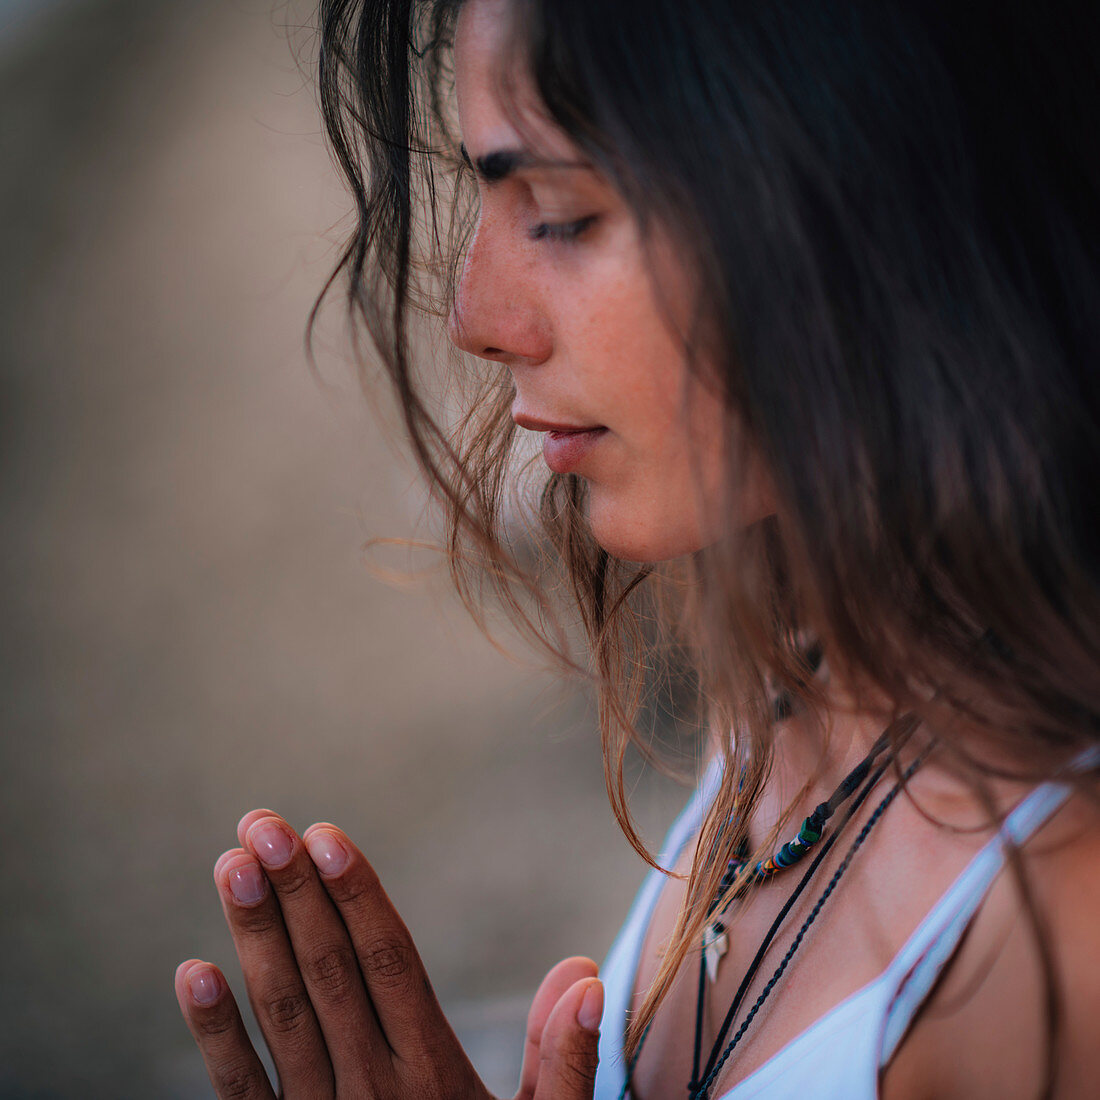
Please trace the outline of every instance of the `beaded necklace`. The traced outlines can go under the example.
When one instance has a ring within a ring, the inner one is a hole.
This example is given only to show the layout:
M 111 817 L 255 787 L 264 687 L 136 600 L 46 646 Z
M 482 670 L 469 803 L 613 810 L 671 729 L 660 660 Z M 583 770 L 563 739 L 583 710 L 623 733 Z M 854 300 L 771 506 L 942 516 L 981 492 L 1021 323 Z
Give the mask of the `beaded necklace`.
M 821 803 L 803 821 L 795 837 L 780 847 L 771 857 L 758 861 L 752 868 L 748 866 L 747 840 L 742 842 L 741 850 L 729 861 L 716 898 L 710 907 L 710 917 L 704 931 L 701 975 L 704 971 L 711 982 L 716 980 L 719 960 L 728 951 L 728 939 L 722 917 L 735 900 L 743 896 L 753 885 L 767 880 L 800 862 L 822 838 L 828 822 L 866 778 L 875 761 L 889 745 L 897 731 L 892 727 L 881 735 L 866 757 L 847 775 L 828 800 Z
M 923 756 L 913 761 L 887 793 L 854 839 L 840 864 L 792 941 L 786 953 L 736 1032 L 726 1045 L 722 1046 L 751 981 L 759 968 L 764 952 L 774 939 L 782 921 L 827 852 L 827 847 L 819 854 L 766 936 L 732 1003 L 710 1053 L 703 1079 L 696 1087 L 693 1081 L 689 1086 L 689 1100 L 709 1100 L 710 1089 L 762 1006 L 782 976 L 794 954 L 866 838 L 923 760 Z M 881 766 L 868 782 L 848 816 L 850 818 L 870 793 L 889 763 Z
M 923 755 L 914 760 L 880 803 L 853 842 L 822 895 L 818 899 L 768 983 L 731 1040 L 726 1044 L 727 1036 L 748 989 L 785 918 L 832 847 L 842 830 L 857 812 L 891 763 L 888 758 L 870 773 L 875 761 L 889 745 L 900 746 L 914 731 L 920 720 L 906 715 L 885 730 L 868 755 L 844 780 L 831 797 L 805 819 L 795 839 L 782 846 L 771 859 L 760 861 L 746 874 L 748 852 L 743 847 L 728 868 L 711 912 L 721 914 L 754 883 L 761 882 L 800 861 L 823 838 L 825 824 L 842 804 L 855 795 L 838 829 L 829 836 L 771 926 L 741 982 L 709 1054 L 704 1070 L 700 1073 L 702 1031 L 707 980 L 711 973 L 716 974 L 717 959 L 728 949 L 724 926 L 719 919 L 708 920 L 703 942 L 695 1025 L 692 1079 L 688 1085 L 688 1100 L 708 1100 L 712 1085 L 788 965 L 805 936 L 868 834 L 924 759 Z M 630 1061 L 618 1100 L 624 1100 L 630 1092 L 632 1075 L 650 1030 L 647 1026 Z

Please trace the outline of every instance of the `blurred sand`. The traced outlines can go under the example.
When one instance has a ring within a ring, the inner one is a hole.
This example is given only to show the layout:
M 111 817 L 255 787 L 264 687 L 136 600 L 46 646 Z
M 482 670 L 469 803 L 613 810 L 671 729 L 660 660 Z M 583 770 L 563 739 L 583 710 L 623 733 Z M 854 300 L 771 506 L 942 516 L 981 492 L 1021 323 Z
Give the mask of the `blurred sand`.
M 517 1025 L 539 976 L 566 953 L 603 955 L 642 873 L 606 808 L 592 710 L 573 688 L 499 656 L 464 618 L 443 584 L 396 591 L 371 578 L 359 556 L 365 537 L 412 532 L 422 499 L 366 414 L 347 365 L 334 355 L 323 363 L 328 391 L 311 379 L 301 349 L 305 314 L 334 257 L 347 204 L 322 149 L 311 91 L 286 40 L 292 9 L 257 0 L 116 0 L 56 9 L 0 60 L 5 225 L 0 264 L 3 503 L 2 817 L 4 845 L 0 924 L 5 952 L 0 1032 L 0 1096 L 143 1098 L 211 1095 L 170 990 L 175 963 L 193 953 L 218 960 L 238 980 L 209 871 L 244 809 L 268 804 L 299 825 L 334 819 L 362 842 L 415 933 L 438 989 L 494 1086 L 514 1088 Z M 650 781 L 640 787 L 637 806 L 654 839 L 683 794 Z M 308 58 L 309 33 L 290 36 Z

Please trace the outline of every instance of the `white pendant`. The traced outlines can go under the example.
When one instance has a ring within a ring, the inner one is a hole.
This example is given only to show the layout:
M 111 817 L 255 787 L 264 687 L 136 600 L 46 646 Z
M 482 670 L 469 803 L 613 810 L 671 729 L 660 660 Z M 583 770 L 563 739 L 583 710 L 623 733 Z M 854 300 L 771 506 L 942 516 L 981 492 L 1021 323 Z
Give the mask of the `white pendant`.
M 708 978 L 711 983 L 716 981 L 719 961 L 728 951 L 728 937 L 724 928 L 720 925 L 708 925 L 705 930 L 703 941 L 704 960 Z

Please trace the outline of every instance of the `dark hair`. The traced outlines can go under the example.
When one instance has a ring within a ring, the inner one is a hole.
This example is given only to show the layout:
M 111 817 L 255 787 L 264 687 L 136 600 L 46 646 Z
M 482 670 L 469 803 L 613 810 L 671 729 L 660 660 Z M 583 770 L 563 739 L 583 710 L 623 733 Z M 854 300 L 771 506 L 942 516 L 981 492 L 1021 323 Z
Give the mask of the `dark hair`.
M 643 225 L 658 222 L 673 234 L 700 286 L 699 326 L 686 351 L 718 373 L 736 428 L 764 458 L 781 504 L 776 519 L 724 538 L 688 563 L 689 644 L 698 673 L 725 720 L 745 731 L 728 746 L 733 773 L 748 774 L 750 802 L 768 769 L 768 678 L 814 701 L 794 639 L 806 628 L 819 638 L 832 668 L 930 722 L 976 784 L 991 773 L 989 746 L 1007 773 L 1043 779 L 1100 733 L 1098 362 L 1100 351 L 1100 143 L 1096 142 L 1100 8 L 1095 3 L 958 0 L 632 0 L 628 8 L 603 0 L 512 0 L 517 45 L 550 116 L 628 199 Z M 409 301 L 446 293 L 446 260 L 459 245 L 438 203 L 441 169 L 458 164 L 446 106 L 455 0 L 322 0 L 320 89 L 329 137 L 358 204 L 359 224 L 338 269 L 394 383 L 415 453 L 449 510 L 455 579 L 473 604 L 482 594 L 467 567 L 474 546 L 491 582 L 530 625 L 540 618 L 521 591 L 539 593 L 501 533 L 501 498 L 512 441 L 508 379 L 489 369 L 475 410 L 450 433 L 439 426 L 418 389 L 408 347 Z M 612 560 L 585 532 L 583 482 L 553 476 L 542 497 L 542 519 L 567 569 L 601 670 L 610 793 L 633 841 L 621 779 L 622 747 L 637 695 L 630 654 L 647 645 L 629 608 L 652 572 Z M 697 857 L 670 960 L 633 1033 L 645 1023 L 702 924 L 702 900 L 714 895 L 721 866 Z M 733 796 L 717 799 L 699 850 L 723 852 L 741 839 L 719 832 Z

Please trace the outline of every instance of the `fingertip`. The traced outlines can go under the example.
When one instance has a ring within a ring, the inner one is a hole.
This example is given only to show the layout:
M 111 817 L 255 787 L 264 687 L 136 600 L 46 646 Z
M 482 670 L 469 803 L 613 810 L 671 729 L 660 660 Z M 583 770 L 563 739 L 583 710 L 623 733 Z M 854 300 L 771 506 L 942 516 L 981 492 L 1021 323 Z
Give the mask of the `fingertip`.
M 250 854 L 257 858 L 266 870 L 280 870 L 285 867 L 293 860 L 299 844 L 299 839 L 294 829 L 280 816 L 276 814 L 259 815 L 253 819 L 247 830 L 244 844 Z
M 203 962 L 199 959 L 193 958 L 180 962 L 175 971 L 174 979 L 175 983 L 178 987 L 182 979 L 184 979 L 189 969 Z
M 604 1007 L 604 989 L 601 981 L 595 978 L 590 980 L 585 990 L 579 1007 L 577 1011 L 577 1021 L 581 1028 L 591 1033 L 598 1035 Z
M 227 850 L 220 855 L 216 861 L 213 870 L 213 876 L 216 883 L 221 887 L 221 873 L 224 869 L 227 863 L 234 857 L 249 854 L 242 848 L 238 847 Z
M 602 982 L 596 977 L 586 977 L 572 984 L 555 1006 L 542 1033 L 538 1047 L 540 1069 L 534 1094 L 535 1100 L 566 1100 L 572 1098 L 590 1100 L 599 1058 L 598 1045 L 599 1026 L 604 1006 L 604 992 Z
M 563 967 L 567 966 L 576 971 L 588 970 L 592 977 L 598 976 L 599 966 L 594 960 L 586 956 L 575 956 L 564 960 L 558 965 Z
M 325 830 L 333 833 L 342 840 L 346 840 L 346 834 L 336 825 L 326 821 L 312 823 L 303 833 L 301 838 L 306 841 L 312 833 L 317 830 Z
M 246 837 L 249 829 L 254 822 L 264 817 L 280 817 L 276 812 L 266 808 L 259 808 L 248 811 L 240 820 L 237 825 L 236 832 L 239 842 L 242 847 L 246 846 Z
M 339 832 L 329 825 L 318 825 L 307 830 L 303 838 L 308 854 L 321 875 L 330 879 L 339 875 L 349 866 L 351 858 L 349 848 Z
M 227 986 L 225 981 L 219 970 L 211 964 L 198 960 L 193 963 L 190 968 L 183 976 L 183 988 L 191 1004 L 200 1009 L 210 1008 L 219 1001 Z
M 598 978 L 589 976 L 575 980 L 560 996 L 549 1015 L 541 1037 L 541 1042 L 545 1045 L 549 1040 L 551 1045 L 562 1042 L 572 1046 L 579 1026 L 586 1033 L 597 1033 L 603 1011 L 604 993 L 603 984 Z
M 527 1039 L 529 1043 L 537 1045 L 552 1014 L 575 987 L 597 976 L 598 968 L 594 961 L 584 956 L 575 956 L 562 960 L 553 966 L 541 983 L 532 1002 L 527 1021 Z M 579 1006 L 579 999 L 566 1005 L 567 1014 L 575 1014 Z
M 175 970 L 174 983 L 177 995 L 181 1002 L 186 1001 L 192 1007 L 207 1008 L 216 1003 L 227 987 L 225 980 L 218 968 L 204 960 L 192 958 L 180 963 Z
M 588 957 L 574 956 L 562 960 L 552 967 L 540 985 L 540 989 L 557 990 L 553 996 L 554 1004 L 565 991 L 584 978 L 598 976 L 598 965 Z

